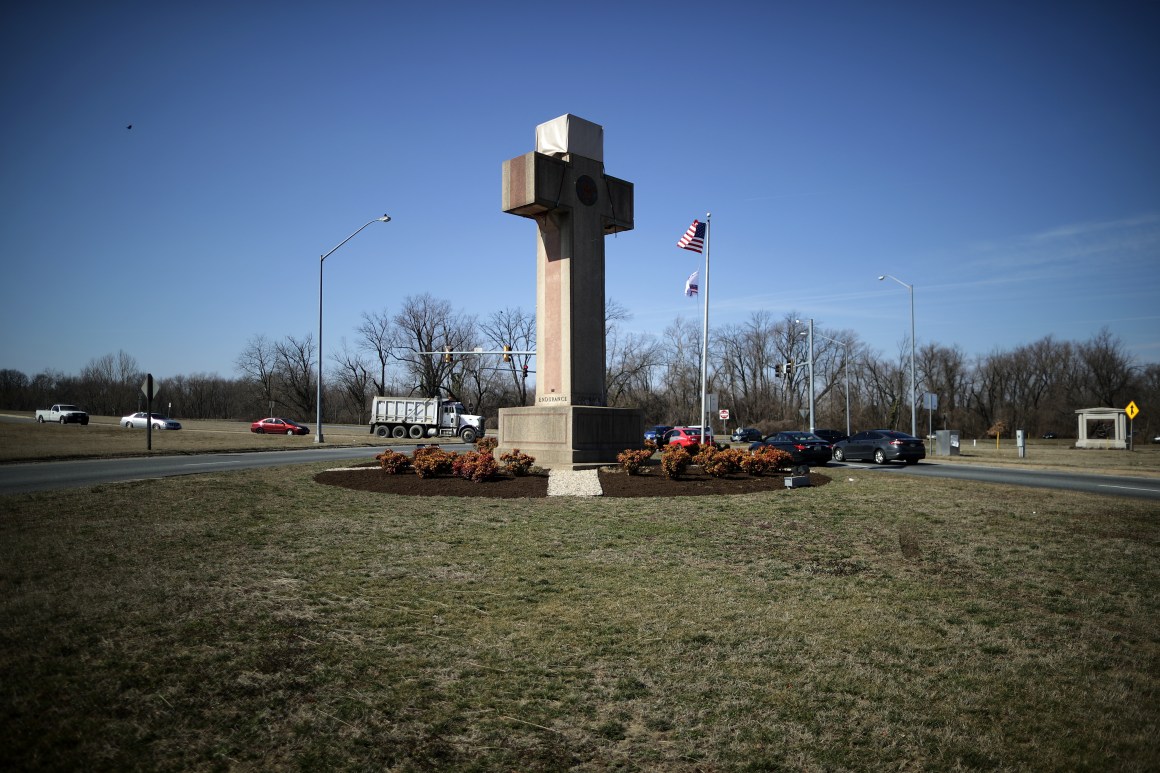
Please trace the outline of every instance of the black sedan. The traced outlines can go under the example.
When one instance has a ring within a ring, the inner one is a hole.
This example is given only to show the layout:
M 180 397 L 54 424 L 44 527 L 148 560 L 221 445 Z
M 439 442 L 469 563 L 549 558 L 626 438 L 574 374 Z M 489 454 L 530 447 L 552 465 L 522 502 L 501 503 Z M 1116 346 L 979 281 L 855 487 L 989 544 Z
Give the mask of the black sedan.
M 913 464 L 925 458 L 926 452 L 924 443 L 921 439 L 902 432 L 884 429 L 859 432 L 845 440 L 837 442 L 833 448 L 833 458 L 838 461 L 873 461 L 878 464 L 884 464 L 890 461 L 901 461 L 907 464 Z
M 747 442 L 760 441 L 762 438 L 761 432 L 755 428 L 743 427 L 739 427 L 732 432 L 731 437 L 731 442 Z
M 761 443 L 783 448 L 789 446 L 795 449 L 797 455 L 801 456 L 808 464 L 816 466 L 826 464 L 832 458 L 833 454 L 830 444 L 821 438 L 809 432 L 797 431 L 787 431 L 768 436 Z M 754 444 L 751 449 L 758 447 L 762 444 Z

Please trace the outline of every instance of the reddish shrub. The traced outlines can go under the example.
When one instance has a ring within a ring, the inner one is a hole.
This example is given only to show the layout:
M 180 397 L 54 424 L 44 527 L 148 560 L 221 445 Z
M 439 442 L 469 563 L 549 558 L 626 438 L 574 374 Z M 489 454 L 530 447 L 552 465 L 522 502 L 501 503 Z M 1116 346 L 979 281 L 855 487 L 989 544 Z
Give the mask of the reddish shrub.
M 493 453 L 498 445 L 498 439 L 493 436 L 485 436 L 477 439 L 475 443 L 475 447 L 477 451 L 485 453 Z
M 412 456 L 412 465 L 420 478 L 427 478 L 450 474 L 456 454 L 442 450 L 437 446 L 417 447 Z
M 382 469 L 388 474 L 400 474 L 406 472 L 410 469 L 412 462 L 411 458 L 404 454 L 397 452 L 388 449 L 375 457 L 380 463 Z
M 740 460 L 741 469 L 753 476 L 758 476 L 782 469 L 787 469 L 792 466 L 792 456 L 786 452 L 769 446 L 765 446 L 746 455 L 742 452 L 743 456 Z
M 490 452 L 470 451 L 456 457 L 452 463 L 452 469 L 455 476 L 476 482 L 483 482 L 496 475 L 499 469 L 498 464 Z
M 514 476 L 519 477 L 526 476 L 534 464 L 535 460 L 532 456 L 523 453 L 517 448 L 500 456 L 500 460 L 504 463 L 506 470 Z
M 680 478 L 686 471 L 692 459 L 688 451 L 677 445 L 669 445 L 662 454 L 661 467 L 663 474 L 670 479 Z
M 618 462 L 628 475 L 634 475 L 639 474 L 641 468 L 651 457 L 653 453 L 652 444 L 646 441 L 646 448 L 642 449 L 627 449 L 618 454 L 617 459 Z
M 738 472 L 741 468 L 742 459 L 746 456 L 745 452 L 739 449 L 731 449 L 717 450 L 702 452 L 705 459 L 701 464 L 706 473 L 714 477 L 723 477 Z

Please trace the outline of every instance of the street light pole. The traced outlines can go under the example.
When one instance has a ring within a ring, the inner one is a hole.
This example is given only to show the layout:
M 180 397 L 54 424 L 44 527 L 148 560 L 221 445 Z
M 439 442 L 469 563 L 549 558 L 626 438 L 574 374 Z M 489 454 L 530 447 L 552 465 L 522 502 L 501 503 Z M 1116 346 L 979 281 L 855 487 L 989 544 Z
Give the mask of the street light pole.
M 915 324 L 914 301 L 914 287 L 889 274 L 885 274 L 878 277 L 879 281 L 889 278 L 908 289 L 910 296 L 911 333 L 910 341 L 911 345 L 910 364 L 910 393 L 912 428 L 911 436 L 917 437 L 916 398 L 915 363 Z
M 329 251 L 320 257 L 319 270 L 319 320 L 316 407 L 316 432 L 315 443 L 320 444 L 324 442 L 322 422 L 323 365 L 323 267 L 326 259 L 360 232 L 374 222 L 388 222 L 392 219 L 385 213 L 383 216 L 370 220 Z
M 809 355 L 808 359 L 809 393 L 809 430 L 812 434 L 815 429 L 815 398 L 814 375 L 814 347 L 813 343 L 814 333 L 814 321 L 812 317 L 808 321 L 808 345 Z M 801 319 L 794 322 L 800 323 Z

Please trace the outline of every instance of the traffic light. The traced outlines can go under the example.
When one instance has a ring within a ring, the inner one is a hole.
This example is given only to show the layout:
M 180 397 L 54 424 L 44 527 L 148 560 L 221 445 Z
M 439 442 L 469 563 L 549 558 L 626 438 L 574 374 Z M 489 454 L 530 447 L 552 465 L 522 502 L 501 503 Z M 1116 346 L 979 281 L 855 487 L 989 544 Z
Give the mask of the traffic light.
M 511 354 L 510 356 L 511 348 L 509 345 L 503 345 L 503 362 L 507 363 L 511 361 Z
M 784 377 L 785 373 L 785 365 L 781 363 L 775 364 L 775 377 L 780 378 Z
M 522 367 L 522 376 L 524 380 L 526 380 L 528 375 L 528 367 L 525 363 Z
M 448 364 L 452 363 L 452 355 L 449 346 L 445 346 L 445 347 L 442 359 L 443 363 Z
M 788 360 L 785 365 L 785 371 L 787 376 L 792 375 L 795 364 L 793 360 Z

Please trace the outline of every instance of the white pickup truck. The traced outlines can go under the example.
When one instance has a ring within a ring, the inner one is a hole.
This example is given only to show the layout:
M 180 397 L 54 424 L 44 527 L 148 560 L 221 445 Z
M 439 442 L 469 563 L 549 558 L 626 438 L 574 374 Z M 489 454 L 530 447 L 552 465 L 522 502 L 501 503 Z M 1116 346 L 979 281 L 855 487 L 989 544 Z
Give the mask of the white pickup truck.
M 75 423 L 85 425 L 89 424 L 89 417 L 87 413 L 75 405 L 67 404 L 55 404 L 48 410 L 37 410 L 34 415 L 39 423 L 52 422 L 58 422 L 62 424 Z

